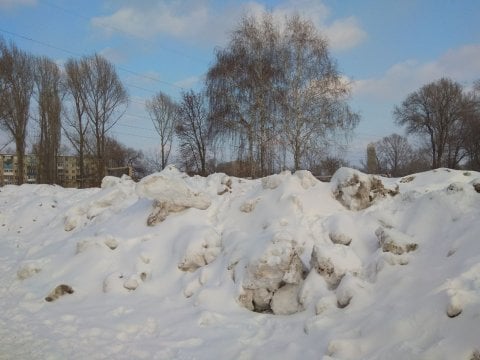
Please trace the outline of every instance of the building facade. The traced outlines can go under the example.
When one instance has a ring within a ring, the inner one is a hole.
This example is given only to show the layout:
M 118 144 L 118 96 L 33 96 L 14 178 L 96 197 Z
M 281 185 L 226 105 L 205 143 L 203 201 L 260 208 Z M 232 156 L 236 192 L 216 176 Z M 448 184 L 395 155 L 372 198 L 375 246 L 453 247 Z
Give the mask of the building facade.
M 95 186 L 96 176 L 97 171 L 96 167 L 96 163 L 93 158 L 86 157 L 84 160 L 85 170 L 84 178 L 81 178 L 79 160 L 77 156 L 62 155 L 57 157 L 57 185 L 70 188 L 89 187 Z M 13 185 L 17 183 L 18 165 L 17 156 L 12 154 L 0 154 L 0 186 L 9 185 Z M 37 184 L 38 165 L 36 156 L 32 154 L 26 154 L 24 164 L 25 168 L 24 183 L 33 184 Z M 118 167 L 116 168 L 106 168 L 107 175 L 119 176 L 125 174 L 132 176 L 132 167 Z
M 17 156 L 10 154 L 0 154 L 0 186 L 13 184 L 17 184 L 16 183 L 18 168 Z M 36 156 L 32 155 L 25 155 L 24 162 L 24 183 L 35 184 L 37 180 L 36 176 L 37 172 L 37 165 Z

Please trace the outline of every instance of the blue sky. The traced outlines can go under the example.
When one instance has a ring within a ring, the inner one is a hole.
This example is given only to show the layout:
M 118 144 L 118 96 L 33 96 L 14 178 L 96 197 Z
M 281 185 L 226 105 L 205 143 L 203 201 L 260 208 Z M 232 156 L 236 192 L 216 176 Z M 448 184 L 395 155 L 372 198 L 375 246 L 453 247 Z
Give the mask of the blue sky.
M 98 52 L 114 63 L 131 96 L 132 101 L 126 113 L 114 130 L 115 136 L 126 145 L 147 151 L 153 150 L 158 142 L 156 134 L 143 106 L 144 101 L 158 91 L 163 91 L 177 99 L 182 89 L 201 88 L 203 76 L 214 59 L 214 48 L 227 45 L 229 31 L 235 26 L 243 13 L 257 14 L 264 10 L 270 10 L 279 18 L 296 11 L 313 21 L 321 33 L 329 39 L 332 55 L 337 60 L 340 71 L 353 83 L 351 106 L 363 116 L 347 155 L 354 164 L 365 157 L 365 145 L 393 132 L 404 132 L 393 124 L 392 109 L 410 93 L 425 84 L 446 75 L 468 87 L 480 76 L 480 1 L 476 0 L 322 0 L 271 0 L 267 1 L 199 0 L 100 0 L 96 1 L 36 0 L 0 0 L 0 34 L 7 40 L 11 39 L 20 47 L 38 55 L 45 55 L 60 63 L 71 57 L 78 57 Z

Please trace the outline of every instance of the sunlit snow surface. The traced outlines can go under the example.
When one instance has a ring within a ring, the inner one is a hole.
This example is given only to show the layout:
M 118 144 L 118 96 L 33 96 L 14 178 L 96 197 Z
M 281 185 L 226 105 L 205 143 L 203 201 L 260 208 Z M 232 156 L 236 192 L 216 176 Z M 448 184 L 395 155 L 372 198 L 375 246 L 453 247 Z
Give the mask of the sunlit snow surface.
M 480 183 L 480 173 L 440 169 L 397 179 L 381 179 L 386 188 L 399 190 L 397 195 L 376 198 L 369 207 L 357 211 L 349 210 L 334 198 L 335 186 L 356 171 L 342 168 L 331 183 L 320 183 L 307 172 L 284 173 L 257 180 L 238 179 L 217 173 L 206 178 L 189 177 L 171 167 L 136 184 L 127 178 L 105 178 L 101 189 L 79 190 L 43 185 L 4 186 L 0 190 L 0 359 L 469 359 L 480 347 L 480 196 L 473 186 Z M 74 291 L 48 303 L 44 299 L 60 284 L 70 285 Z M 258 303 L 268 307 L 265 313 L 250 311 L 253 293 Z M 153 213 L 160 216 L 153 226 L 146 226 Z M 353 189 L 343 192 L 353 199 Z

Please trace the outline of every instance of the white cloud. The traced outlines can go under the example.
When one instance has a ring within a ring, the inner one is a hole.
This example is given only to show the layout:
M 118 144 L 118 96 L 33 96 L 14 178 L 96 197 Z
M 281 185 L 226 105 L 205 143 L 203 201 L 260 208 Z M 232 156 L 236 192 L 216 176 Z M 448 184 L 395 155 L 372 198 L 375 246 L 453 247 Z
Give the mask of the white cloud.
M 202 77 L 197 76 L 193 76 L 178 81 L 174 83 L 174 85 L 182 88 L 187 89 L 194 87 L 197 84 L 202 80 Z
M 333 49 L 338 50 L 345 50 L 354 47 L 359 44 L 366 39 L 367 36 L 366 32 L 362 30 L 355 17 L 349 17 L 348 18 L 335 21 L 328 27 L 324 30 L 327 37 L 328 38 Z
M 36 5 L 37 1 L 35 0 L 0 0 L 0 9 L 10 9 L 15 7 L 28 6 L 32 6 Z
M 170 36 L 180 39 L 187 39 L 209 45 L 223 45 L 228 37 L 228 33 L 244 13 L 259 15 L 268 9 L 263 4 L 253 1 L 240 4 L 233 2 L 228 3 L 220 8 L 214 9 L 208 0 L 179 0 L 171 2 L 163 1 L 151 2 L 135 1 L 119 9 L 111 15 L 93 18 L 91 22 L 94 27 L 101 28 L 108 34 L 118 32 L 145 39 L 163 35 Z M 315 0 L 296 1 L 292 0 L 285 0 L 271 10 L 275 18 L 282 22 L 286 15 L 297 13 L 312 20 L 316 27 L 329 38 L 332 49 L 337 50 L 343 50 L 356 46 L 366 38 L 366 34 L 354 17 L 333 20 L 333 22 L 327 21 L 330 16 L 330 11 L 321 1 Z
M 328 38 L 330 47 L 334 50 L 344 50 L 352 48 L 356 46 L 366 39 L 367 35 L 354 16 L 335 20 L 331 23 L 327 21 L 331 15 L 330 10 L 321 1 L 315 0 L 303 0 L 305 1 L 288 0 L 272 10 L 274 17 L 279 21 L 283 21 L 287 15 L 298 13 L 303 17 L 311 20 L 319 31 Z M 263 6 L 260 6 L 256 3 L 251 3 L 250 7 L 256 10 L 253 12 L 259 14 L 267 9 Z
M 147 6 L 141 2 L 135 2 L 121 8 L 111 15 L 102 17 L 96 17 L 91 20 L 92 25 L 96 27 L 102 27 L 108 35 L 117 32 L 142 38 L 151 38 L 159 34 L 164 34 L 180 38 L 193 36 L 198 29 L 202 29 L 208 21 L 209 16 L 208 9 L 205 3 L 201 1 L 185 0 L 180 1 L 170 2 L 161 1 L 153 3 L 149 1 Z
M 274 17 L 279 21 L 283 21 L 286 16 L 296 13 L 311 20 L 319 29 L 324 29 L 327 18 L 330 16 L 330 11 L 321 1 L 315 0 L 305 0 L 301 1 L 295 0 L 286 0 L 282 3 L 280 3 L 274 9 L 270 9 Z M 253 15 L 259 16 L 267 10 L 265 6 L 254 1 L 245 4 L 244 11 Z
M 416 90 L 427 83 L 437 80 L 442 77 L 448 77 L 463 84 L 472 82 L 474 80 L 480 78 L 480 44 L 473 44 L 450 50 L 434 61 L 423 63 L 413 60 L 409 60 L 394 65 L 385 72 L 382 77 L 354 81 L 353 93 L 355 97 L 366 98 L 375 98 L 381 100 L 386 100 L 399 101 L 409 93 Z

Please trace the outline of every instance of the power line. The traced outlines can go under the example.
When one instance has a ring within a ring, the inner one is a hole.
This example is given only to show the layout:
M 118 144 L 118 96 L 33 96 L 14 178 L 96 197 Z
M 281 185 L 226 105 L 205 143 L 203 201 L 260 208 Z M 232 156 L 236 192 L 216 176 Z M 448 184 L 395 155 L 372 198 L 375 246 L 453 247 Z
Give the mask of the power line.
M 36 43 L 47 47 L 67 53 L 76 56 L 82 56 L 82 54 L 79 54 L 69 50 L 58 47 L 42 41 L 34 39 L 30 37 L 12 32 L 4 29 L 0 28 L 0 32 L 2 32 L 10 35 L 16 37 Z
M 138 129 L 152 131 L 156 131 L 153 129 L 142 127 L 136 126 L 134 125 L 120 124 L 118 123 L 115 125 L 120 126 L 132 128 Z
M 72 51 L 55 46 L 35 39 L 0 28 L 0 31 L 7 34 L 27 40 L 45 46 L 61 51 L 77 56 L 81 56 L 81 55 Z M 153 129 L 131 125 L 123 124 L 116 124 L 119 126 L 127 127 L 150 131 L 154 131 Z M 116 133 L 129 136 L 133 136 L 138 137 L 150 139 L 156 139 L 155 137 L 139 135 L 128 133 L 124 133 L 115 131 Z M 148 120 L 152 120 L 145 116 L 130 114 L 125 114 L 125 116 L 135 117 Z M 128 86 L 136 88 L 147 91 L 155 92 L 155 91 L 130 84 L 126 85 Z M 135 100 L 129 100 L 137 104 L 145 105 L 145 103 L 141 101 Z M 149 79 L 165 83 L 168 83 L 151 77 L 148 77 Z M 132 73 L 134 72 L 127 70 Z M 142 75 L 136 74 L 140 76 Z
M 83 55 L 64 48 L 59 47 L 46 42 L 35 39 L 31 37 L 20 34 L 0 28 L 0 32 L 29 41 L 60 51 L 76 56 L 83 56 Z M 168 82 L 157 78 L 142 74 L 132 70 L 117 65 L 117 69 L 121 70 L 134 75 L 140 77 L 160 83 L 184 90 L 184 88 L 173 83 Z
M 112 128 L 112 132 L 116 133 L 117 134 L 123 135 L 136 137 L 148 139 L 159 140 L 159 138 L 150 136 L 139 135 L 128 133 L 120 132 L 113 129 Z
M 145 91 L 147 92 L 156 93 L 157 91 L 150 89 L 149 89 L 135 85 L 127 83 L 124 82 L 123 84 L 128 87 L 129 87 Z
M 60 51 L 76 56 L 82 56 L 81 54 L 74 52 L 70 50 L 53 45 L 49 43 L 32 38 L 28 36 L 19 34 L 11 31 L 0 28 L 0 32 L 29 41 Z M 168 82 L 157 78 L 146 75 L 141 74 L 135 71 L 122 67 L 117 66 L 118 69 L 132 74 L 136 76 L 140 77 L 160 83 L 175 87 L 180 89 L 184 89 L 184 88 L 173 83 Z M 364 138 L 371 137 L 384 137 L 386 134 L 378 134 L 359 132 L 355 132 L 357 137 L 359 135 Z M 155 91 L 150 89 L 145 88 L 131 84 L 126 84 L 126 86 L 131 87 L 150 92 L 155 93 Z M 151 120 L 147 117 L 138 115 L 128 114 L 125 115 L 144 119 Z M 129 101 L 145 106 L 145 102 L 137 100 L 132 99 Z M 151 129 L 144 128 L 142 129 L 152 131 Z
M 125 113 L 124 116 L 128 116 L 137 118 L 149 120 L 151 121 L 152 119 L 146 116 L 139 115 L 135 114 Z
M 57 4 L 44 0 L 39 1 L 46 5 L 57 9 L 73 16 L 76 16 L 89 21 L 92 19 L 76 11 L 62 7 Z M 205 60 L 189 55 L 177 50 L 173 49 L 160 45 L 156 45 L 157 47 L 167 51 L 198 62 L 204 64 L 204 65 L 209 63 Z M 97 25 L 104 28 L 109 30 L 113 30 L 138 39 L 139 36 L 133 33 L 117 27 L 115 26 L 98 23 Z
M 146 106 L 146 103 L 144 101 L 132 99 L 129 99 L 130 102 L 138 104 L 145 106 Z
M 117 67 L 118 69 L 128 73 L 132 74 L 136 76 L 142 77 L 149 80 L 155 81 L 159 83 L 161 83 L 184 90 L 184 88 L 173 83 L 168 82 L 157 78 L 142 74 L 141 74 L 137 72 L 117 65 Z

